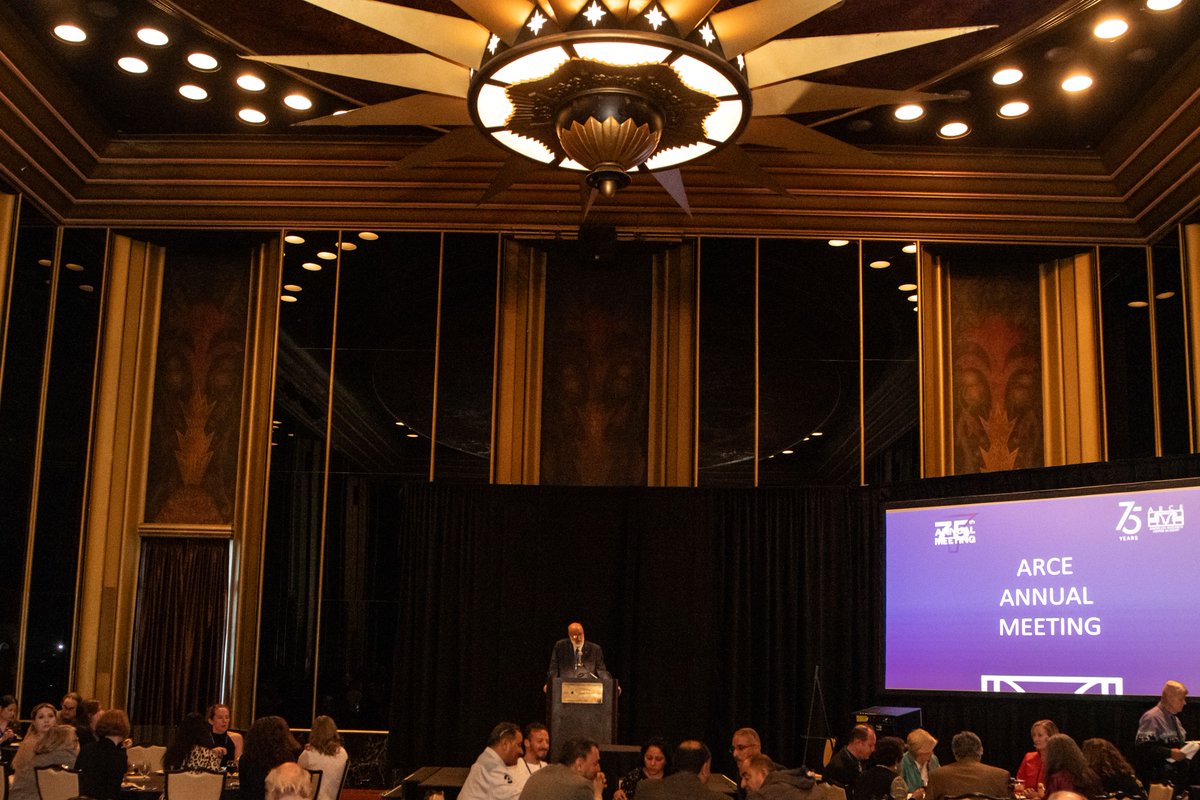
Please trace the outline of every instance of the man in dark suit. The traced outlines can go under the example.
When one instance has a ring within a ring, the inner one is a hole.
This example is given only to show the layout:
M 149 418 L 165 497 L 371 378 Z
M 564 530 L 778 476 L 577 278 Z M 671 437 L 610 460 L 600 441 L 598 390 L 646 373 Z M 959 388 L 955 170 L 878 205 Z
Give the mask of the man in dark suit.
M 572 622 L 568 627 L 568 638 L 560 640 L 554 645 L 547 675 L 547 685 L 556 677 L 608 677 L 600 645 L 585 640 L 584 628 L 580 622 Z
M 600 800 L 605 784 L 604 774 L 600 769 L 600 755 L 597 743 L 587 738 L 571 739 L 563 745 L 557 763 L 536 771 L 526 782 L 520 796 L 520 800 Z
M 953 736 L 952 749 L 956 762 L 942 766 L 929 773 L 929 779 L 924 800 L 942 800 L 946 797 L 970 793 L 980 793 L 1000 798 L 1008 798 L 1012 796 L 1009 773 L 1003 769 L 982 764 L 981 759 L 983 750 L 981 740 L 974 732 L 964 731 Z

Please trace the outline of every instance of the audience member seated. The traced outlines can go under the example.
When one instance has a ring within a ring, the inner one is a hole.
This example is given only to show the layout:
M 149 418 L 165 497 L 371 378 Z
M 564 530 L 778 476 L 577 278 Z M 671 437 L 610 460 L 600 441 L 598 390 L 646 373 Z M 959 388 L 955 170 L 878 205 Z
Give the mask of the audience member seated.
M 101 703 L 96 699 L 89 699 L 85 701 L 85 707 L 93 734 L 95 733 L 100 717 L 104 710 Z
M 597 743 L 588 738 L 576 738 L 568 741 L 560 747 L 558 762 L 538 771 L 529 777 L 520 795 L 521 800 L 601 800 L 606 778 L 600 768 L 600 755 Z
M 924 796 L 924 788 L 927 784 L 929 774 L 941 765 L 933 751 L 938 741 L 929 732 L 921 728 L 917 728 L 907 734 L 906 741 L 907 749 L 901 761 L 901 773 L 905 781 L 907 792 L 916 800 L 921 800 Z
M 127 754 L 124 745 L 130 734 L 130 723 L 124 710 L 109 710 L 102 713 L 96 721 L 95 729 L 97 741 L 81 746 L 75 767 L 80 771 L 80 794 L 93 800 L 119 800 L 122 779 L 128 767 Z
M 1145 790 L 1135 776 L 1132 766 L 1111 742 L 1102 738 L 1091 738 L 1083 742 L 1081 749 L 1087 764 L 1099 777 L 1105 794 L 1117 793 L 1126 797 L 1145 797 Z
M 25 736 L 12 760 L 10 767 L 14 774 L 32 763 L 39 739 L 57 724 L 57 711 L 51 703 L 42 703 L 34 707 L 32 714 L 32 720 L 26 731 Z
M 904 779 L 900 773 L 900 763 L 904 753 L 904 742 L 898 738 L 888 736 L 879 739 L 873 755 L 875 764 L 864 771 L 857 780 L 852 791 L 852 800 L 878 800 L 883 797 L 892 800 L 905 800 L 908 793 Z
M 1182 710 L 1186 702 L 1188 690 L 1183 684 L 1176 681 L 1167 681 L 1163 686 L 1159 703 L 1143 714 L 1139 721 L 1135 742 L 1134 761 L 1139 776 L 1146 787 L 1153 783 L 1169 783 L 1181 787 L 1188 786 L 1188 760 L 1181 749 L 1186 741 L 1186 731 L 1177 716 Z
M 211 738 L 207 721 L 197 712 L 188 713 L 176 729 L 174 737 L 164 753 L 163 760 L 163 768 L 168 771 L 191 770 L 218 770 L 221 766 L 221 755 L 211 748 Z
M 1048 738 L 1043 757 L 1046 777 L 1045 782 L 1045 792 L 1047 796 L 1059 791 L 1074 791 L 1089 797 L 1093 797 L 1101 793 L 1102 789 L 1099 777 L 1087 764 L 1082 752 L 1071 737 L 1065 734 L 1059 733 Z
M 739 770 L 743 761 L 753 756 L 762 754 L 761 739 L 755 728 L 744 727 L 737 730 L 732 736 L 730 751 L 737 763 Z M 773 769 L 779 770 L 787 768 L 781 764 L 773 762 Z
M 669 747 L 666 741 L 658 736 L 647 741 L 641 748 L 641 766 L 633 770 L 619 780 L 617 789 L 612 796 L 614 800 L 634 800 L 640 782 L 650 780 L 660 780 L 671 772 L 671 765 L 668 757 Z
M 508 769 L 521 757 L 523 737 L 519 726 L 510 722 L 501 722 L 493 728 L 486 745 L 470 769 L 459 795 L 459 800 L 510 800 L 519 796 L 522 790 L 517 787 Z
M 778 768 L 770 758 L 763 754 L 757 754 L 742 761 L 740 765 L 741 787 L 746 793 L 747 800 L 813 800 L 819 796 L 821 788 L 817 783 L 815 777 L 805 768 L 794 769 Z M 837 792 L 845 797 L 841 789 L 830 789 Z
M 318 800 L 337 800 L 348 759 L 333 718 L 323 715 L 315 718 L 306 745 L 298 760 L 299 766 L 307 770 L 322 770 L 322 776 Z
M 74 726 L 65 724 L 56 724 L 39 737 L 32 759 L 26 766 L 14 772 L 9 792 L 9 800 L 40 800 L 36 780 L 36 769 L 40 767 L 57 766 L 74 767 L 79 750 L 78 737 Z
M 942 800 L 946 797 L 970 793 L 980 793 L 999 798 L 1011 797 L 1010 775 L 1006 770 L 981 763 L 983 748 L 980 738 L 974 732 L 964 731 L 955 735 L 952 740 L 952 752 L 956 760 L 951 764 L 943 765 L 930 775 L 925 794 L 925 800 Z
M 68 724 L 74 726 L 81 746 L 96 740 L 93 732 L 86 702 L 82 696 L 75 692 L 70 692 L 64 696 L 60 704 L 58 718 L 59 724 Z
M 848 744 L 833 755 L 825 766 L 823 778 L 830 782 L 847 789 L 847 793 L 871 764 L 871 757 L 876 747 L 876 735 L 872 726 L 859 724 L 853 727 Z
M 543 723 L 534 721 L 527 724 L 524 730 L 523 742 L 524 752 L 523 756 L 519 758 L 516 764 L 507 768 L 518 790 L 522 789 L 533 773 L 549 765 L 545 760 L 549 750 L 549 732 L 547 726 Z
M 1016 779 L 1023 784 L 1025 796 L 1030 800 L 1038 800 L 1042 799 L 1045 780 L 1043 756 L 1046 743 L 1049 738 L 1060 732 L 1054 722 L 1048 719 L 1043 719 L 1035 722 L 1031 727 L 1030 735 L 1035 749 L 1025 755 L 1018 769 Z
M 638 800 L 713 800 L 714 794 L 706 785 L 711 773 L 711 752 L 705 744 L 696 740 L 687 740 L 679 744 L 673 752 L 672 759 L 675 772 L 661 780 L 644 782 L 638 787 Z
M 285 719 L 277 716 L 265 716 L 255 721 L 245 736 L 244 750 L 239 763 L 239 775 L 241 800 L 265 800 L 265 778 L 271 770 L 286 762 L 295 761 L 300 750 L 300 745 L 293 737 Z
M 265 779 L 265 800 L 313 800 L 311 776 L 305 767 L 295 762 L 285 762 L 270 770 Z M 325 774 L 322 774 L 322 789 L 324 786 Z
M 18 705 L 16 699 L 13 695 L 3 695 L 0 699 L 0 746 L 18 738 L 18 733 L 16 729 L 18 713 Z
M 231 718 L 231 711 L 228 705 L 218 703 L 209 707 L 206 717 L 211 731 L 212 746 L 221 756 L 221 765 L 228 766 L 237 762 L 243 751 L 244 743 L 241 734 L 230 730 Z

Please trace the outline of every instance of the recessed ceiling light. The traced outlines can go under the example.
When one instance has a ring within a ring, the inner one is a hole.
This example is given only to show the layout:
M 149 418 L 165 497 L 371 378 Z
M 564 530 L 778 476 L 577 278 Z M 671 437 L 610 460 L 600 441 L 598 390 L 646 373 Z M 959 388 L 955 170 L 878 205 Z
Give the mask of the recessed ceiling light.
M 810 435 L 813 437 L 819 437 L 823 436 L 823 432 L 821 431 L 813 431 Z
M 959 121 L 955 121 L 943 125 L 938 132 L 939 137 L 947 139 L 956 139 L 966 136 L 970 131 L 970 127 L 966 123 Z
M 1030 109 L 1028 103 L 1021 101 L 1012 101 L 1000 107 L 997 114 L 1002 118 L 1009 119 L 1013 119 L 1021 117 L 1028 113 Z
M 352 251 L 357 249 L 357 244 L 347 241 L 337 243 L 337 248 L 347 251 Z
M 1064 91 L 1073 93 L 1083 91 L 1089 88 L 1093 85 L 1093 80 L 1091 76 L 1083 73 L 1077 73 L 1068 77 L 1062 82 L 1061 86 Z
M 71 271 L 78 272 L 84 271 L 84 267 L 77 263 L 65 263 L 65 268 Z
M 373 241 L 378 240 L 379 236 L 376 233 L 368 231 L 365 231 L 358 233 L 358 238 L 359 238 L 365 241 Z
M 49 259 L 39 259 L 37 263 L 41 266 L 46 267 L 51 267 L 53 262 Z
M 295 234 L 288 234 L 283 237 L 285 242 L 292 244 L 302 244 L 306 241 L 302 236 Z
M 1021 81 L 1025 75 L 1020 69 L 1011 67 L 998 70 L 992 77 L 992 82 L 997 85 L 1007 86 L 1015 84 Z
M 1147 301 L 1139 300 L 1127 302 L 1128 307 L 1133 308 L 1145 308 L 1149 305 Z
M 302 264 L 302 268 L 308 271 L 319 271 L 322 269 L 322 265 L 318 263 L 314 262 L 306 262 Z
M 914 305 L 912 308 L 912 309 L 914 312 L 918 312 L 919 311 L 919 307 L 918 305 Z
M 411 433 L 411 432 L 407 434 L 406 435 L 407 438 L 418 438 L 419 435 L 416 433 Z
M 170 40 L 167 34 L 155 28 L 146 27 L 138 30 L 136 35 L 139 40 L 148 45 L 158 47 L 166 46 Z
M 198 70 L 207 72 L 216 71 L 219 67 L 219 63 L 217 59 L 208 53 L 202 52 L 193 52 L 187 56 L 187 61 L 190 66 Z
M 911 302 L 917 302 L 919 298 L 917 294 L 911 294 L 913 295 L 909 295 L 906 299 Z
M 913 283 L 905 283 L 898 286 L 898 290 L 904 292 L 909 292 L 917 290 L 917 285 Z
M 909 254 L 915 254 L 917 251 L 917 245 L 914 243 L 906 245 L 902 248 L 902 252 Z
M 399 427 L 404 427 L 405 423 L 401 420 L 396 420 L 394 424 Z
M 61 24 L 54 27 L 53 32 L 54 36 L 62 41 L 69 43 L 76 44 L 84 42 L 87 38 L 86 32 L 81 28 L 75 25 L 69 24 Z
M 334 260 L 338 257 L 335 253 L 328 251 L 322 251 L 317 253 L 317 257 L 324 260 Z
M 891 267 L 891 262 L 886 260 L 880 260 L 870 261 L 869 266 L 873 269 L 882 269 Z
M 300 292 L 303 290 L 301 285 L 295 284 L 285 284 L 283 287 L 284 290 L 291 292 Z
M 1096 38 L 1109 41 L 1117 39 L 1126 33 L 1130 27 L 1124 19 L 1114 17 L 1103 20 L 1096 25 L 1093 30 L 1093 34 Z
M 1146 8 L 1153 11 L 1164 11 L 1174 9 L 1181 5 L 1182 0 L 1147 0 L 1146 4 Z
M 1163 300 L 1169 299 L 1175 296 L 1175 291 L 1165 291 L 1156 294 L 1155 297 L 1156 299 Z
M 337 116 L 349 113 L 349 109 L 338 109 L 333 112 L 331 116 Z
M 192 84 L 183 84 L 178 89 L 178 93 L 183 97 L 192 101 L 203 101 L 209 98 L 208 91 L 199 86 Z
M 841 247 L 845 246 L 849 244 L 849 240 L 839 239 L 828 239 L 828 245 L 832 247 Z
M 237 85 L 244 90 L 252 92 L 258 92 L 263 91 L 266 87 L 266 82 L 255 74 L 246 73 L 239 76 L 236 80 Z
M 898 107 L 894 110 L 893 115 L 898 121 L 914 121 L 924 117 L 925 111 L 922 106 L 915 104 L 909 104 Z
M 283 102 L 289 108 L 294 110 L 303 111 L 311 109 L 313 105 L 312 101 L 306 96 L 299 94 L 290 94 L 284 98 Z
M 119 58 L 116 65 L 124 71 L 131 74 L 143 74 L 149 71 L 149 65 L 142 59 L 130 56 Z
M 237 116 L 245 123 L 257 125 L 265 124 L 267 118 L 265 114 L 259 110 L 251 108 L 244 108 L 239 110 Z
M 784 449 L 779 452 L 783 455 L 789 455 L 794 454 L 794 450 L 790 449 Z
M 296 296 L 284 294 L 280 296 L 280 301 L 288 303 L 293 303 L 297 301 Z
M 80 284 L 79 289 L 84 292 L 89 293 L 94 292 L 94 286 L 90 284 Z

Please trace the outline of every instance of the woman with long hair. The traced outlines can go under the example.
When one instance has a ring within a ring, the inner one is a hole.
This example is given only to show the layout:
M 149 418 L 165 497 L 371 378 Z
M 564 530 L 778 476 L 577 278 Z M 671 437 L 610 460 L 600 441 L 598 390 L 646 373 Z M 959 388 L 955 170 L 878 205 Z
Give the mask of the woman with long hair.
M 30 764 L 34 757 L 36 747 L 40 737 L 46 734 L 57 722 L 57 711 L 54 705 L 50 703 L 41 703 L 34 707 L 31 716 L 32 720 L 18 749 L 12 760 L 11 767 L 14 773 Z
M 18 712 L 18 704 L 14 696 L 5 694 L 0 699 L 0 745 L 18 737 L 16 727 Z
M 1044 765 L 1043 761 L 1046 742 L 1050 737 L 1060 732 L 1054 722 L 1048 719 L 1043 719 L 1035 722 L 1031 727 L 1030 734 L 1035 749 L 1025 755 L 1017 771 L 1016 780 L 1024 785 L 1026 797 L 1030 800 L 1040 800 L 1045 779 Z
M 212 740 L 208 722 L 200 713 L 193 712 L 186 715 L 177 728 L 172 741 L 164 753 L 163 764 L 165 770 L 208 770 L 215 771 L 221 768 L 221 757 L 212 747 Z
M 337 800 L 348 759 L 335 723 L 329 716 L 321 715 L 314 719 L 307 743 L 298 760 L 299 765 L 308 770 L 321 770 L 322 774 L 318 800 Z
M 1112 742 L 1102 738 L 1092 738 L 1083 742 L 1081 749 L 1088 766 L 1095 772 L 1101 781 L 1104 794 L 1118 793 L 1127 797 L 1144 797 L 1146 793 L 1134 773 L 1133 768 Z
M 207 717 L 210 727 L 213 746 L 221 755 L 222 763 L 227 766 L 234 763 L 240 759 L 244 745 L 243 739 L 240 733 L 230 730 L 231 720 L 231 710 L 229 706 L 223 703 L 217 703 L 209 707 Z
M 618 788 L 613 796 L 613 800 L 633 800 L 636 794 L 638 785 L 644 780 L 659 780 L 671 773 L 670 760 L 670 746 L 662 737 L 652 737 L 641 746 L 641 765 L 626 775 L 618 781 Z
M 286 720 L 277 716 L 266 716 L 255 721 L 244 737 L 244 749 L 239 764 L 240 789 L 242 800 L 264 800 L 266 775 L 276 766 L 296 759 L 300 746 L 291 733 Z
M 36 771 L 38 767 L 56 766 L 73 767 L 79 750 L 78 737 L 74 726 L 66 724 L 55 724 L 39 736 L 32 759 L 19 770 L 15 770 L 9 792 L 9 800 L 40 800 L 36 779 Z
M 1047 740 L 1043 756 L 1045 772 L 1045 796 L 1049 797 L 1058 791 L 1071 791 L 1090 797 L 1100 794 L 1102 790 L 1101 781 L 1097 775 L 1088 765 L 1081 750 L 1070 736 L 1058 732 Z

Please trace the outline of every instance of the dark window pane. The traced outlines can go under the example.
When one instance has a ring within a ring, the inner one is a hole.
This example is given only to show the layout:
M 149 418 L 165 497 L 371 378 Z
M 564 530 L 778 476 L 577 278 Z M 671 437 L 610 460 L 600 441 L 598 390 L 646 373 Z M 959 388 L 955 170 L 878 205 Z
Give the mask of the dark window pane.
M 1109 460 L 1151 456 L 1155 454 L 1153 396 L 1146 254 L 1143 248 L 1104 247 L 1099 250 L 1103 331 L 1105 402 Z

